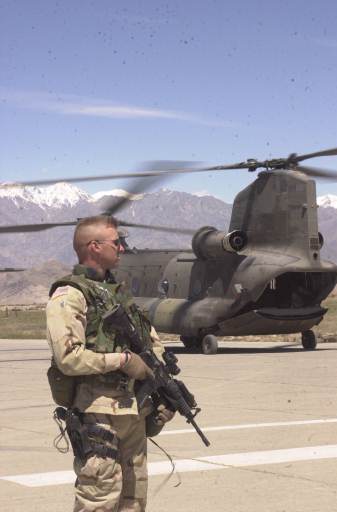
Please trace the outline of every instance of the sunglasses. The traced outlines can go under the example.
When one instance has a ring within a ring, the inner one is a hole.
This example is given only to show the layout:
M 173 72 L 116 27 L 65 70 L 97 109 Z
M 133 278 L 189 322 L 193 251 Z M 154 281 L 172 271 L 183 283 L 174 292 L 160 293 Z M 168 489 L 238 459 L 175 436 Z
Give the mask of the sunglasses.
M 121 242 L 120 238 L 116 238 L 118 239 L 114 239 L 96 240 L 92 240 L 87 243 L 87 245 L 88 245 L 93 242 L 95 242 L 99 244 L 103 244 L 109 242 L 110 242 L 117 248 L 119 248 L 121 246 Z

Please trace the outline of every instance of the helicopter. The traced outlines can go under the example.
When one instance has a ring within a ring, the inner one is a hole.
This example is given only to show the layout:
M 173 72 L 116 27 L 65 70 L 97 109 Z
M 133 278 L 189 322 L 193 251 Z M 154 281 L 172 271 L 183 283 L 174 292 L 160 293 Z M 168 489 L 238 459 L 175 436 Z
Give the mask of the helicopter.
M 320 304 L 335 287 L 337 280 L 337 265 L 321 259 L 320 254 L 324 241 L 318 230 L 315 178 L 336 179 L 337 175 L 331 171 L 299 165 L 304 160 L 315 157 L 337 155 L 337 148 L 303 155 L 292 154 L 287 158 L 260 161 L 252 159 L 235 164 L 212 167 L 193 167 L 191 162 L 153 162 L 145 172 L 128 174 L 65 179 L 61 181 L 91 181 L 95 179 L 137 178 L 132 194 L 145 189 L 145 179 L 152 183 L 174 174 L 211 171 L 218 172 L 229 169 L 246 169 L 251 172 L 262 169 L 255 180 L 235 197 L 228 233 L 211 226 L 204 226 L 195 231 L 159 226 L 151 226 L 120 221 L 120 225 L 187 233 L 192 235 L 192 249 L 183 251 L 170 249 L 144 250 L 131 249 L 127 243 L 125 233 L 121 232 L 120 237 L 125 249 L 121 264 L 115 273 L 117 280 L 126 282 L 138 305 L 148 316 L 151 322 L 158 331 L 179 335 L 186 349 L 214 355 L 218 349 L 218 336 L 236 336 L 301 333 L 302 345 L 305 350 L 315 350 L 317 341 L 312 327 L 321 322 L 327 310 Z M 77 221 L 9 226 L 0 226 L 0 233 L 38 231 L 55 227 L 75 225 Z M 121 198 L 103 213 L 114 216 L 128 198 Z M 61 180 L 45 180 L 22 183 L 26 185 L 47 184 Z

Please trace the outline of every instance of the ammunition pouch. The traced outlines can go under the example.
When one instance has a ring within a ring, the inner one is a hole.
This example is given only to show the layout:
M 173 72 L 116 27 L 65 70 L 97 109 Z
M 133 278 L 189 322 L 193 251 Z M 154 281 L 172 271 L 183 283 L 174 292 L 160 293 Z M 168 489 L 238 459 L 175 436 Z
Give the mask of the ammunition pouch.
M 94 455 L 105 458 L 111 458 L 116 460 L 117 456 L 117 449 L 107 445 L 107 443 L 111 444 L 116 442 L 116 436 L 108 430 L 98 425 L 84 424 L 82 420 L 82 415 L 77 409 L 66 409 L 59 407 L 54 411 L 58 419 L 66 423 L 66 430 L 73 450 L 74 456 L 84 460 Z
M 116 460 L 118 455 L 117 449 L 106 445 L 106 443 L 111 443 L 115 440 L 116 436 L 109 431 L 101 427 L 94 425 L 85 425 L 87 430 L 91 446 L 94 454 L 104 458 L 110 458 Z
M 130 381 L 130 378 L 125 374 L 117 370 L 118 371 L 113 371 L 103 374 L 98 374 L 93 376 L 92 380 L 100 384 L 108 385 L 111 389 L 115 389 L 116 391 L 125 392 L 129 391 L 133 389 L 133 385 Z M 86 376 L 86 380 L 88 380 L 88 376 Z
M 76 377 L 66 375 L 61 372 L 53 361 L 48 369 L 47 374 L 49 384 L 54 402 L 58 405 L 67 408 L 71 407 L 75 397 L 76 385 Z

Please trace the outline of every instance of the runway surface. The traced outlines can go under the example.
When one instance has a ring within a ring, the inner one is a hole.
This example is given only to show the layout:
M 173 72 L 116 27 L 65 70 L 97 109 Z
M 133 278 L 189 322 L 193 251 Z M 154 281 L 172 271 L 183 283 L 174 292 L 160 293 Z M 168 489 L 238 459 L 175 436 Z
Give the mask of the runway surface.
M 299 512 L 337 511 L 337 405 L 336 386 L 337 344 L 323 343 L 314 352 L 304 352 L 300 346 L 268 343 L 222 343 L 219 353 L 213 356 L 187 353 L 179 343 L 168 343 L 167 347 L 176 351 L 181 369 L 181 377 L 194 394 L 202 410 L 196 420 L 211 442 L 211 447 L 205 447 L 198 436 L 182 417 L 176 417 L 156 440 L 175 460 L 175 473 L 166 481 L 172 470 L 171 464 L 158 448 L 149 443 L 149 470 L 150 478 L 148 512 L 197 512 L 210 509 L 214 511 L 248 512 L 252 511 Z M 59 512 L 72 509 L 73 497 L 72 483 L 74 479 L 71 454 L 59 454 L 52 445 L 58 431 L 52 419 L 53 406 L 46 379 L 49 357 L 48 345 L 42 340 L 0 340 L 0 478 L 1 510 L 5 512 L 38 511 Z

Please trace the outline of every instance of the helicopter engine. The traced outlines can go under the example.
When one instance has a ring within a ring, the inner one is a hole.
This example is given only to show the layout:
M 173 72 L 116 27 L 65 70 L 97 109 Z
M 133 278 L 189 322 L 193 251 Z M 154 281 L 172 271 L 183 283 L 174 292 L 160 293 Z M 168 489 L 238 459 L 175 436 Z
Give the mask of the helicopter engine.
M 192 244 L 193 251 L 197 257 L 202 260 L 223 258 L 226 252 L 238 252 L 246 246 L 247 242 L 247 237 L 244 231 L 236 230 L 226 234 L 225 232 L 217 230 L 216 228 L 209 226 L 205 226 L 198 230 L 193 237 Z

